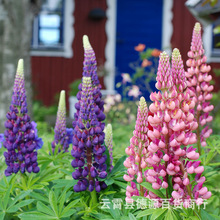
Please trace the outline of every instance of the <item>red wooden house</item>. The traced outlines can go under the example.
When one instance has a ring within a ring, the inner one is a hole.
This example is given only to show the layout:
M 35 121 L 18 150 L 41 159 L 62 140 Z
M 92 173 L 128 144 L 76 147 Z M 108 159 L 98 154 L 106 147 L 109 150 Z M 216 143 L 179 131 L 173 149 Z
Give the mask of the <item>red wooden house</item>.
M 32 46 L 32 77 L 35 94 L 35 98 L 42 101 L 44 105 L 49 105 L 54 104 L 54 97 L 60 90 L 65 89 L 68 93 L 69 84 L 75 80 L 81 78 L 83 61 L 83 56 L 82 35 L 87 34 L 94 49 L 99 66 L 103 66 L 108 70 L 109 74 L 101 80 L 103 87 L 109 90 L 114 90 L 117 73 L 126 71 L 126 66 L 129 62 L 134 60 L 136 55 L 133 49 L 138 43 L 144 43 L 148 46 L 153 47 L 170 52 L 175 47 L 179 48 L 185 62 L 190 45 L 193 27 L 196 21 L 185 5 L 186 0 L 157 0 L 153 1 L 137 0 L 53 0 L 54 1 L 47 0 L 42 9 L 41 17 L 36 18 L 34 24 L 34 32 Z M 219 55 L 213 59 L 211 53 L 207 56 L 213 68 L 220 68 L 220 51 Z M 205 46 L 211 47 L 210 43 L 212 39 L 212 34 L 206 32 L 206 38 Z M 217 84 L 215 89 L 219 90 L 219 84 Z M 209 47 L 208 51 L 212 51 Z M 53 36 L 48 38 L 47 36 Z

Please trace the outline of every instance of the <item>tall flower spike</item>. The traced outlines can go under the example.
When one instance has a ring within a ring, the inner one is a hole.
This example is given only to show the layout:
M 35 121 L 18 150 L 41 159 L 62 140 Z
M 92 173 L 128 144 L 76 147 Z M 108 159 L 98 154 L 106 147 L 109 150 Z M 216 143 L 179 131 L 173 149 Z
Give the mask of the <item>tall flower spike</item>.
M 110 157 L 110 173 L 113 168 L 113 140 L 112 125 L 110 124 L 108 124 L 105 130 L 105 144 L 108 148 Z
M 138 108 L 137 118 L 134 133 L 133 131 L 134 136 L 130 139 L 130 146 L 126 148 L 125 153 L 130 156 L 124 161 L 124 165 L 127 169 L 128 167 L 127 174 L 124 175 L 124 179 L 129 182 L 131 182 L 130 186 L 127 186 L 126 193 L 126 201 L 128 202 L 132 202 L 134 201 L 130 198 L 135 195 L 137 196 L 141 195 L 142 197 L 147 192 L 145 188 L 144 188 L 140 185 L 139 184 L 143 182 L 144 174 L 144 170 L 147 166 L 147 161 L 146 163 L 147 156 L 148 150 L 147 152 L 147 147 L 149 143 L 147 134 L 148 130 L 147 127 L 148 123 L 147 120 L 148 114 L 148 110 L 146 102 L 144 98 L 145 97 L 141 97 Z M 136 185 L 133 181 L 135 178 L 139 186 Z
M 72 167 L 76 168 L 72 175 L 74 179 L 79 180 L 77 184 L 73 187 L 75 192 L 83 191 L 89 188 L 89 191 L 93 191 L 95 189 L 98 193 L 102 189 L 106 188 L 106 185 L 103 181 L 99 181 L 98 178 L 104 179 L 107 175 L 106 169 L 108 168 L 105 162 L 107 158 L 106 155 L 103 155 L 106 149 L 103 144 L 104 142 L 104 127 L 101 122 L 98 121 L 95 111 L 96 106 L 93 97 L 93 90 L 91 81 L 91 77 L 83 77 L 82 90 L 79 116 L 76 127 L 74 129 L 72 156 L 76 158 L 72 162 Z
M 37 161 L 37 150 L 41 148 L 43 144 L 42 139 L 38 137 L 37 133 L 36 124 L 33 120 L 32 123 L 28 114 L 26 98 L 25 85 L 24 78 L 23 61 L 21 58 L 18 63 L 17 71 L 16 73 L 13 91 L 12 100 L 10 107 L 10 111 L 6 114 L 7 120 L 5 123 L 5 127 L 6 129 L 4 133 L 5 139 L 3 143 L 4 147 L 8 150 L 4 154 L 6 163 L 8 167 L 5 171 L 5 175 L 8 176 L 14 173 L 16 173 L 20 170 L 22 174 L 26 171 L 30 173 L 32 172 L 36 173 L 39 172 L 39 169 Z
M 102 96 L 101 91 L 101 86 L 98 78 L 97 71 L 97 64 L 95 54 L 93 49 L 89 41 L 88 36 L 84 35 L 83 38 L 84 55 L 83 70 L 83 77 L 91 77 L 93 91 L 93 95 L 96 106 L 96 108 L 95 112 L 97 116 L 98 121 L 102 122 L 105 118 L 104 109 L 104 102 L 105 101 L 101 100 Z M 82 84 L 80 84 L 79 87 L 79 91 L 77 95 L 77 98 L 80 102 L 76 103 L 75 107 L 77 111 L 74 116 L 73 127 L 75 127 L 76 123 L 75 123 L 77 120 L 79 116 L 80 103 L 81 97 Z
M 153 128 L 153 131 L 149 130 L 148 135 L 152 140 L 148 148 L 148 156 L 146 160 L 148 166 L 153 168 L 145 171 L 144 176 L 147 182 L 151 183 L 153 189 L 158 189 L 162 188 L 166 189 L 166 196 L 170 203 L 175 206 L 183 202 L 183 206 L 187 209 L 189 199 L 195 199 L 197 203 L 202 203 L 203 199 L 207 199 L 211 196 L 210 192 L 201 193 L 196 191 L 201 189 L 205 179 L 201 175 L 204 169 L 201 165 L 199 167 L 200 161 L 192 161 L 198 159 L 199 155 L 194 147 L 180 147 L 196 143 L 196 136 L 192 131 L 196 129 L 198 125 L 194 120 L 194 115 L 189 111 L 194 108 L 195 104 L 193 100 L 190 97 L 189 91 L 185 87 L 185 78 L 183 74 L 183 69 L 182 60 L 178 50 L 174 49 L 172 56 L 172 65 L 170 74 L 174 83 L 174 85 L 170 88 L 161 92 L 151 94 L 150 98 L 153 102 L 149 108 L 153 115 L 148 117 L 148 121 Z M 157 198 L 158 200 L 157 206 L 161 206 L 163 201 L 150 191 L 145 196 L 151 199 Z M 171 192 L 172 197 L 170 199 L 167 189 L 169 185 L 168 179 L 172 180 L 173 191 Z M 197 174 L 194 180 L 196 184 L 193 189 L 190 180 L 190 175 L 188 175 L 193 173 Z M 158 67 L 158 74 L 161 74 L 160 70 Z M 166 65 L 163 62 L 162 65 Z
M 161 91 L 171 88 L 173 84 L 171 75 L 170 74 L 170 69 L 169 56 L 165 53 L 167 52 L 164 52 L 160 54 L 160 56 L 158 70 L 156 79 L 157 81 L 156 85 L 155 85 L 158 90 L 163 90 Z
M 52 145 L 52 148 L 53 154 L 56 147 L 57 145 L 58 149 L 58 152 L 64 151 L 62 152 L 68 152 L 69 145 L 72 143 L 73 133 L 73 129 L 71 128 L 66 128 L 66 109 L 65 96 L 65 92 L 63 89 L 60 94 L 59 104 L 58 107 L 56 123 L 55 128 L 55 133 L 54 140 L 51 145 Z
M 173 83 L 176 88 L 179 92 L 183 92 L 184 89 L 186 89 L 187 85 L 185 74 L 185 72 L 183 66 L 183 62 L 179 51 L 176 47 L 173 51 L 172 56 L 172 77 Z
M 188 53 L 189 58 L 186 63 L 188 67 L 186 74 L 187 80 L 187 84 L 190 91 L 190 94 L 196 104 L 194 110 L 191 111 L 195 115 L 195 119 L 199 125 L 197 129 L 197 144 L 199 153 L 201 154 L 201 149 L 200 145 L 202 146 L 206 146 L 206 138 L 209 137 L 212 132 L 212 129 L 205 125 L 209 122 L 211 122 L 213 118 L 208 114 L 213 110 L 214 106 L 209 103 L 212 98 L 212 93 L 213 87 L 210 83 L 212 77 L 209 73 L 211 69 L 211 67 L 205 63 L 207 59 L 204 53 L 203 45 L 201 35 L 201 25 L 197 22 L 194 27 L 190 51 Z
M 107 186 L 104 181 L 98 180 L 106 178 L 107 174 L 106 170 L 107 166 L 105 163 L 107 157 L 104 154 L 105 150 L 104 143 L 105 135 L 103 131 L 106 125 L 102 122 L 105 118 L 103 105 L 105 104 L 101 99 L 101 91 L 100 93 L 101 86 L 98 79 L 97 72 L 97 67 L 95 58 L 95 54 L 88 40 L 87 36 L 83 36 L 83 42 L 85 54 L 82 83 L 79 87 L 79 91 L 77 95 L 78 100 L 79 100 L 75 107 L 76 107 L 77 111 L 74 117 L 73 125 L 74 129 L 73 144 L 73 148 L 71 152 L 72 156 L 76 158 L 72 162 L 72 166 L 76 168 L 72 175 L 74 179 L 79 179 L 78 183 L 74 187 L 74 191 L 78 192 L 81 191 L 88 190 L 92 192 L 94 189 L 99 193 L 101 189 L 105 189 Z

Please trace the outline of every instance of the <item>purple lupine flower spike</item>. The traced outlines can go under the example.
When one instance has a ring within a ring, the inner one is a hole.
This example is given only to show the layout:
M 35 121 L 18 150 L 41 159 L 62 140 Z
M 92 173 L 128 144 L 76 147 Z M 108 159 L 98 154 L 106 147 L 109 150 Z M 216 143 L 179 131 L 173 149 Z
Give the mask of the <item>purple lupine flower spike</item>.
M 108 148 L 110 157 L 110 173 L 113 168 L 113 142 L 112 144 L 113 140 L 112 125 L 110 124 L 108 124 L 105 130 L 105 143 Z
M 10 111 L 6 114 L 7 120 L 5 123 L 5 127 L 6 129 L 4 133 L 5 139 L 3 143 L 4 147 L 8 150 L 4 154 L 6 163 L 8 167 L 5 171 L 5 175 L 8 176 L 14 173 L 16 173 L 20 170 L 22 174 L 26 171 L 30 173 L 32 172 L 36 173 L 39 172 L 39 169 L 37 161 L 37 150 L 41 148 L 43 144 L 43 140 L 37 136 L 36 122 L 31 122 L 28 114 L 26 98 L 25 86 L 23 70 L 23 61 L 21 58 L 18 63 L 17 72 L 15 78 L 12 100 L 10 107 Z
M 104 108 L 104 101 L 102 100 L 101 87 L 98 77 L 97 72 L 97 64 L 95 54 L 93 49 L 89 41 L 88 36 L 84 35 L 83 38 L 84 53 L 83 72 L 83 77 L 91 77 L 93 92 L 94 101 L 96 105 L 95 112 L 97 116 L 98 121 L 102 121 L 105 119 Z M 77 95 L 77 99 L 80 101 L 76 103 L 75 107 L 77 111 L 74 116 L 73 127 L 75 127 L 76 123 L 77 120 L 79 116 L 79 112 L 81 96 L 82 84 L 80 84 L 79 87 L 79 91 Z M 104 123 L 102 125 L 104 128 Z
M 99 83 L 97 72 L 97 66 L 96 61 L 95 54 L 90 44 L 87 36 L 83 36 L 83 42 L 85 57 L 84 62 L 82 84 L 80 84 L 79 89 L 80 90 L 77 95 L 78 100 L 79 100 L 75 107 L 76 107 L 77 111 L 74 116 L 73 126 L 74 130 L 72 156 L 76 158 L 72 162 L 72 167 L 77 168 L 73 173 L 73 179 L 79 179 L 78 183 L 74 187 L 74 191 L 78 192 L 86 190 L 93 191 L 94 189 L 98 192 L 102 189 L 107 187 L 103 181 L 99 181 L 98 178 L 104 179 L 107 175 L 106 170 L 107 167 L 105 163 L 106 159 L 106 155 L 103 155 L 105 151 L 104 142 L 105 135 L 103 131 L 105 126 L 106 125 L 102 122 L 105 118 L 103 105 L 105 104 L 101 99 L 101 91 L 100 93 L 101 86 Z
M 59 104 L 58 107 L 56 123 L 55 128 L 55 133 L 54 140 L 51 145 L 52 145 L 53 154 L 56 146 L 58 147 L 58 152 L 64 151 L 62 152 L 68 152 L 69 145 L 72 143 L 73 133 L 73 129 L 71 128 L 66 128 L 66 109 L 65 96 L 65 92 L 63 89 L 60 94 Z
M 74 179 L 79 180 L 77 184 L 73 187 L 75 192 L 83 191 L 89 188 L 89 191 L 93 191 L 94 189 L 98 192 L 102 189 L 107 187 L 103 181 L 99 181 L 98 178 L 104 179 L 107 175 L 106 169 L 107 167 L 105 163 L 107 156 L 103 155 L 106 149 L 103 144 L 104 142 L 104 128 L 101 123 L 98 119 L 96 113 L 96 105 L 93 94 L 94 89 L 92 85 L 91 77 L 83 77 L 82 84 L 82 88 L 81 95 L 79 116 L 74 129 L 73 146 L 71 153 L 75 158 L 72 162 L 72 167 L 76 168 L 72 175 Z

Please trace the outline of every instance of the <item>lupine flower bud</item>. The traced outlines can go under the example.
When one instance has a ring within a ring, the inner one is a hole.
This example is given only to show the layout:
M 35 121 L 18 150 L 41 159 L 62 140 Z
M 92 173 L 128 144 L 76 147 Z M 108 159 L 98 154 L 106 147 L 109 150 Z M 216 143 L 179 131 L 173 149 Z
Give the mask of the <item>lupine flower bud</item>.
M 190 51 L 188 53 L 189 58 L 186 63 L 188 67 L 186 74 L 188 87 L 190 92 L 190 96 L 191 96 L 195 103 L 195 108 L 190 111 L 195 115 L 195 120 L 198 124 L 197 131 L 197 144 L 199 152 L 201 155 L 200 145 L 206 146 L 206 138 L 209 137 L 212 132 L 212 129 L 209 129 L 208 126 L 204 127 L 208 122 L 212 121 L 212 116 L 209 116 L 209 112 L 213 111 L 214 106 L 209 103 L 212 97 L 211 91 L 213 90 L 213 86 L 209 84 L 212 78 L 213 77 L 209 74 L 211 67 L 206 64 L 206 57 L 204 53 L 203 45 L 201 35 L 201 25 L 197 22 L 194 27 L 192 38 Z
M 6 163 L 8 167 L 5 171 L 5 175 L 8 176 L 14 173 L 16 173 L 20 170 L 22 174 L 26 171 L 30 173 L 32 172 L 37 173 L 39 172 L 39 169 L 37 161 L 37 150 L 41 148 L 43 144 L 42 139 L 38 137 L 37 133 L 36 124 L 33 120 L 31 123 L 27 108 L 25 85 L 23 65 L 23 61 L 21 58 L 18 63 L 17 71 L 16 73 L 13 91 L 12 100 L 10 107 L 10 111 L 6 114 L 7 120 L 5 123 L 5 127 L 6 129 L 4 133 L 5 139 L 3 143 L 4 147 L 8 150 L 4 154 Z
M 104 103 L 101 99 L 100 85 L 97 74 L 97 69 L 94 51 L 93 50 L 88 40 L 87 36 L 83 36 L 83 42 L 85 54 L 82 83 L 79 87 L 79 92 L 77 96 L 79 101 L 77 105 L 77 113 L 75 113 L 73 124 L 74 129 L 73 136 L 73 147 L 71 153 L 75 158 L 72 163 L 72 167 L 80 167 L 74 171 L 72 175 L 74 179 L 79 179 L 78 183 L 74 187 L 74 191 L 78 192 L 86 190 L 92 191 L 95 189 L 98 193 L 101 190 L 106 188 L 107 186 L 103 181 L 99 181 L 98 178 L 105 179 L 107 175 L 106 171 L 107 167 L 105 163 L 107 156 L 104 154 L 106 149 L 105 150 L 104 141 L 105 135 L 103 131 L 105 126 L 106 125 L 102 122 L 105 118 L 103 105 Z
M 108 124 L 105 130 L 105 144 L 108 148 L 110 157 L 110 173 L 113 168 L 113 142 L 112 144 L 113 140 L 113 137 L 112 128 L 111 124 Z
M 173 82 L 169 73 L 170 72 L 170 68 L 169 57 L 166 53 L 167 52 L 164 52 L 160 54 L 160 56 L 158 70 L 156 79 L 157 81 L 156 85 L 155 85 L 157 89 L 162 90 L 171 88 L 173 84 Z
M 73 129 L 71 128 L 66 128 L 66 109 L 65 96 L 65 92 L 63 89 L 60 94 L 59 104 L 58 107 L 56 123 L 55 128 L 55 133 L 54 140 L 51 145 L 52 145 L 52 149 L 54 153 L 54 151 L 56 146 L 58 147 L 58 152 L 62 152 L 60 151 L 66 152 L 68 151 L 69 145 L 70 144 L 72 143 L 73 135 Z

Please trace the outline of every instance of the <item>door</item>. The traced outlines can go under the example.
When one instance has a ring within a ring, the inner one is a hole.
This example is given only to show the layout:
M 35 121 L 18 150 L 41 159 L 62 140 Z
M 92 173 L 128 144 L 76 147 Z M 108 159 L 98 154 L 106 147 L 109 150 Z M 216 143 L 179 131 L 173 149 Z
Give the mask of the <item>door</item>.
M 116 77 L 115 82 L 121 82 L 121 73 L 129 73 L 131 74 L 135 72 L 129 67 L 129 63 L 136 61 L 139 57 L 138 52 L 133 49 L 140 43 L 145 44 L 147 48 L 154 48 L 161 49 L 162 33 L 162 18 L 163 0 L 117 0 L 117 4 L 116 41 Z M 147 94 L 143 94 L 149 101 L 149 93 Z M 121 94 L 122 90 L 116 88 Z

